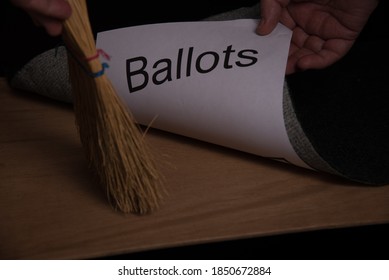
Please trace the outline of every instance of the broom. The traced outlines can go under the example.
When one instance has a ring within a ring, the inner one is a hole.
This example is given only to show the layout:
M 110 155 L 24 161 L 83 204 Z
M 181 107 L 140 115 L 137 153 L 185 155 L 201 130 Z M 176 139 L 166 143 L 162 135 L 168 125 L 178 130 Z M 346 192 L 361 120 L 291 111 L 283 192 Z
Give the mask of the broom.
M 68 0 L 73 10 L 72 16 L 64 22 L 63 39 L 68 51 L 69 73 L 72 90 L 76 123 L 80 139 L 91 167 L 94 168 L 99 177 L 101 182 L 106 188 L 108 199 L 115 209 L 127 213 L 145 214 L 158 208 L 164 192 L 161 176 L 158 172 L 140 129 L 136 124 L 131 113 L 118 96 L 110 81 L 104 73 L 106 65 L 101 63 L 89 20 L 86 0 Z

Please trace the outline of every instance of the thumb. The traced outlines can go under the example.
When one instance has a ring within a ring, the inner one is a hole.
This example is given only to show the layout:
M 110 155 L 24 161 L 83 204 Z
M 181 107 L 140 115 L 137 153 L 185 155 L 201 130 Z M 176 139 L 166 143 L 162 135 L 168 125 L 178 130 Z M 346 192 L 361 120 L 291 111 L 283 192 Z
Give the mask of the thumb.
M 257 34 L 262 35 L 267 35 L 271 33 L 274 29 L 279 21 L 281 17 L 282 10 L 289 4 L 289 0 L 260 0 L 260 12 L 261 18 L 256 30 Z

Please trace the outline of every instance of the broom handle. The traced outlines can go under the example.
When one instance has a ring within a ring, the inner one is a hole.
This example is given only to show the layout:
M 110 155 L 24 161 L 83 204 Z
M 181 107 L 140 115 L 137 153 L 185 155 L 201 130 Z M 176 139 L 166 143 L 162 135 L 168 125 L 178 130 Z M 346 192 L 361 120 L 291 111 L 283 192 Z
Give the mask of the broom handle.
M 96 49 L 96 45 L 90 22 L 87 7 L 86 0 L 67 0 L 72 9 L 72 15 L 64 23 L 63 39 L 68 50 L 74 57 L 85 69 L 91 73 L 99 73 L 104 69 L 99 59 L 98 53 Z

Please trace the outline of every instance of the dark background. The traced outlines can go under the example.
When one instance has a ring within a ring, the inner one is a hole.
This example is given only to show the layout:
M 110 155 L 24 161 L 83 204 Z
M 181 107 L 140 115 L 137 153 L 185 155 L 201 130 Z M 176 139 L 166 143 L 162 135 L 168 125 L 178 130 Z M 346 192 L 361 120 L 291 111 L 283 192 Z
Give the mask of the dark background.
M 106 256 L 101 259 L 276 259 L 389 259 L 389 224 L 356 227 L 315 231 L 219 242 L 148 251 L 114 256 Z M 111 1 L 107 4 L 103 1 L 94 1 L 92 21 L 96 31 L 122 26 L 155 22 L 195 20 L 242 6 L 255 4 L 256 0 L 236 1 L 182 1 L 181 5 L 171 1 L 160 1 L 154 4 L 147 1 L 139 1 L 136 7 L 128 9 L 124 1 Z M 32 26 L 29 18 L 18 11 L 9 6 L 8 1 L 2 0 L 0 8 L 0 18 L 2 39 L 0 43 L 0 76 L 9 76 L 32 57 L 44 50 L 55 46 L 58 42 L 58 38 L 47 38 L 43 31 Z M 381 0 L 379 8 L 372 17 L 361 36 L 362 40 L 374 40 L 377 36 L 382 38 L 382 32 L 387 32 L 389 26 L 386 19 L 388 15 L 388 1 Z M 119 8 L 123 4 L 127 8 Z M 116 15 L 118 11 L 122 11 L 120 15 Z M 183 13 L 176 13 L 179 9 Z
M 125 259 L 131 260 L 140 259 L 184 259 L 193 260 L 197 259 L 224 260 L 236 260 L 240 259 L 255 260 L 309 260 L 313 259 L 318 260 L 389 260 L 389 224 L 383 224 L 346 228 L 322 230 L 255 238 L 217 242 L 206 244 L 176 247 L 174 248 L 154 250 L 129 254 L 102 257 L 101 259 L 112 259 L 116 260 Z

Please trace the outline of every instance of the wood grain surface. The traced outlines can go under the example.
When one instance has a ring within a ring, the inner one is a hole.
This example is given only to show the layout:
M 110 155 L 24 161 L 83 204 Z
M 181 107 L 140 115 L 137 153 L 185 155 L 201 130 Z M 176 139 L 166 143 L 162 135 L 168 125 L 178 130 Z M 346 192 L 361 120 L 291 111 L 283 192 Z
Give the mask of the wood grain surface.
M 34 94 L 11 90 L 4 79 L 0 79 L 0 259 L 82 259 L 185 245 L 321 229 L 385 223 L 389 222 L 389 186 L 370 187 L 349 182 L 339 178 L 214 145 L 152 129 L 146 135 L 158 162 L 158 166 L 165 177 L 165 182 L 168 192 L 159 210 L 147 216 L 125 215 L 112 209 L 107 200 L 104 191 L 87 165 L 74 122 L 72 105 L 59 103 Z

